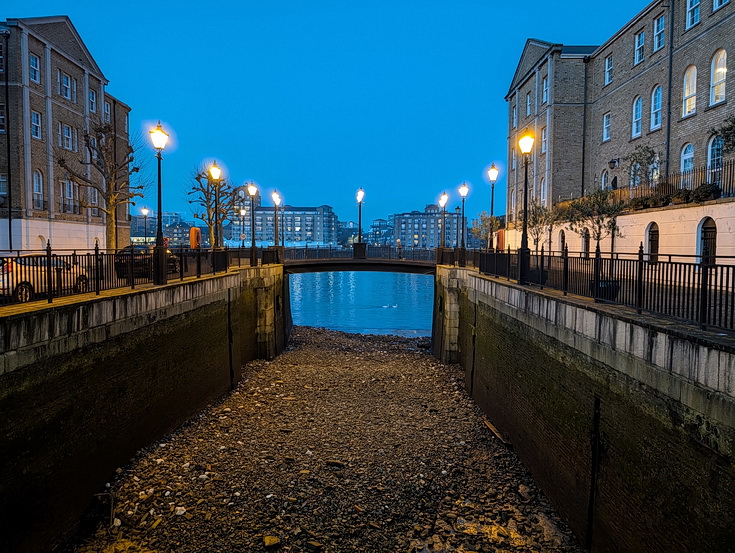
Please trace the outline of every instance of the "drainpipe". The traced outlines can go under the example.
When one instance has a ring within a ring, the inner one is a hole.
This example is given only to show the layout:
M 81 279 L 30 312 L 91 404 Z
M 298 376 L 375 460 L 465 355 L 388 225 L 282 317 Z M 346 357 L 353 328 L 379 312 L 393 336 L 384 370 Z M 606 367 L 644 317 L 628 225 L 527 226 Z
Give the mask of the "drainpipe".
M 10 29 L 0 29 L 0 34 L 4 35 L 4 81 L 5 103 L 5 129 L 7 156 L 7 181 L 8 193 L 7 197 L 8 207 L 8 250 L 13 250 L 12 217 L 12 189 L 11 166 L 10 129 L 10 113 L 9 90 L 9 47 Z
M 581 197 L 584 197 L 585 193 L 586 154 L 587 124 L 587 108 L 588 86 L 588 74 L 590 58 L 589 56 L 585 56 L 583 60 L 584 64 L 584 77 L 583 120 L 582 141 L 581 186 Z
M 675 13 L 675 0 L 669 0 L 669 54 L 668 79 L 667 102 L 667 114 L 666 137 L 666 152 L 665 173 L 667 180 L 670 173 L 670 153 L 671 127 L 672 105 L 672 88 L 673 66 L 674 40 L 674 23 L 672 14 Z

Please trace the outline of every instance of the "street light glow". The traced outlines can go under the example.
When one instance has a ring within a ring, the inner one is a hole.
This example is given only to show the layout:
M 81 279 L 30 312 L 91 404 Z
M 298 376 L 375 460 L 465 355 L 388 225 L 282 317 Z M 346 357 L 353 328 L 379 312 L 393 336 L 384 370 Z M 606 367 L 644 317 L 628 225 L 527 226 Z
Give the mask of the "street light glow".
M 213 180 L 218 181 L 221 175 L 222 171 L 217 165 L 215 160 L 209 170 L 210 176 L 211 176 Z
M 448 195 L 445 191 L 441 196 L 439 200 L 439 206 L 443 209 L 446 205 L 448 201 Z
M 465 199 L 469 192 L 469 188 L 466 183 L 467 182 L 463 182 L 459 189 L 460 196 Z
M 520 138 L 518 142 L 521 153 L 525 155 L 530 154 L 533 147 L 534 141 L 534 137 L 530 134 L 526 134 Z
M 241 207 L 240 212 L 241 217 L 244 217 L 246 215 L 247 211 L 243 208 L 242 209 Z
M 258 189 L 255 184 L 251 181 L 249 185 L 247 187 L 248 194 L 252 197 L 253 197 L 257 194 L 258 190 Z
M 491 184 L 494 184 L 497 180 L 499 172 L 494 163 L 493 163 L 489 169 L 487 170 L 488 178 Z
M 169 136 L 163 129 L 159 120 L 157 127 L 150 131 L 150 135 L 153 146 L 155 150 L 162 151 L 165 147 Z
M 275 206 L 280 206 L 282 199 L 280 195 L 276 190 L 272 194 L 272 199 Z
M 362 203 L 365 193 L 363 189 L 361 188 L 357 191 L 356 198 L 358 203 Z
M 149 213 L 149 209 L 145 207 L 144 206 L 141 210 L 142 215 L 145 217 L 147 217 Z

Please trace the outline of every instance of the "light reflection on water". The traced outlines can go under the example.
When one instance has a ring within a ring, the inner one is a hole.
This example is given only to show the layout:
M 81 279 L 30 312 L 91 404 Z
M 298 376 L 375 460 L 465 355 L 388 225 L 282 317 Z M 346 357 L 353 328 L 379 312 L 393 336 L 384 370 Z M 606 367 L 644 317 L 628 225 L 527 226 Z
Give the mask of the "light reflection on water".
M 290 296 L 293 321 L 295 325 L 322 327 L 352 333 L 375 334 L 394 334 L 404 336 L 430 336 L 434 288 L 434 277 L 429 275 L 373 272 L 327 272 L 290 275 Z

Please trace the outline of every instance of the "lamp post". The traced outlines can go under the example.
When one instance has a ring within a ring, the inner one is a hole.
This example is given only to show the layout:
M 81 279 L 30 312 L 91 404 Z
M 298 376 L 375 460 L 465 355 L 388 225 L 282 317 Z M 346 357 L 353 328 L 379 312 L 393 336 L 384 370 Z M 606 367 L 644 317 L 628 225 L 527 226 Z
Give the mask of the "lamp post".
M 455 248 L 459 247 L 460 241 L 460 228 L 461 226 L 459 221 L 460 219 L 460 208 L 458 205 L 455 209 L 456 218 L 455 216 L 456 225 Z
M 153 261 L 153 284 L 158 285 L 165 284 L 167 280 L 167 253 L 164 244 L 162 228 L 162 179 L 161 175 L 162 163 L 162 152 L 166 145 L 168 139 L 168 135 L 162 128 L 159 120 L 157 127 L 149 132 L 153 146 L 156 151 L 157 165 L 157 176 L 158 210 L 156 242 L 154 250 Z
M 242 206 L 240 210 L 241 224 L 241 228 L 240 226 L 241 231 L 240 236 L 241 234 L 241 248 L 244 248 L 244 241 L 245 237 L 244 230 L 244 218 L 246 214 L 246 210 Z
M 208 170 L 215 193 L 214 214 L 214 243 L 213 248 L 215 249 L 219 248 L 220 244 L 219 213 L 219 194 L 221 170 L 217 165 L 215 160 Z
M 494 250 L 494 187 L 498 177 L 499 171 L 493 162 L 487 172 L 489 181 L 491 185 L 491 195 L 490 228 L 490 250 Z
M 148 245 L 147 244 L 147 219 L 149 212 L 148 208 L 144 207 L 140 210 L 144 217 L 144 244 Z
M 279 207 L 282 200 L 280 195 L 277 190 L 272 193 L 272 198 L 274 205 L 274 246 L 278 247 L 279 243 L 279 229 L 278 225 Z
M 362 243 L 361 213 L 362 204 L 365 193 L 361 187 L 357 192 L 356 197 L 358 204 L 358 243 Z
M 520 150 L 524 157 L 525 174 L 524 179 L 523 214 L 522 231 L 519 266 L 519 284 L 524 284 L 526 283 L 530 267 L 530 250 L 528 246 L 527 216 L 528 204 L 528 167 L 530 160 L 530 154 L 532 150 L 534 142 L 534 137 L 526 132 L 518 141 Z
M 462 199 L 462 210 L 461 221 L 462 225 L 461 236 L 461 248 L 465 249 L 465 231 L 466 227 L 465 222 L 465 200 L 467 195 L 469 191 L 469 187 L 467 186 L 466 182 L 463 182 L 459 189 L 459 192 Z
M 247 190 L 250 197 L 251 225 L 251 241 L 250 264 L 252 266 L 257 266 L 258 262 L 258 258 L 256 246 L 255 231 L 255 210 L 254 201 L 258 191 L 258 189 L 255 184 L 251 181 L 247 187 Z
M 439 204 L 442 209 L 442 221 L 441 228 L 440 247 L 443 248 L 445 247 L 445 243 L 446 231 L 445 227 L 446 223 L 446 205 L 448 201 L 448 196 L 445 191 L 440 197 Z

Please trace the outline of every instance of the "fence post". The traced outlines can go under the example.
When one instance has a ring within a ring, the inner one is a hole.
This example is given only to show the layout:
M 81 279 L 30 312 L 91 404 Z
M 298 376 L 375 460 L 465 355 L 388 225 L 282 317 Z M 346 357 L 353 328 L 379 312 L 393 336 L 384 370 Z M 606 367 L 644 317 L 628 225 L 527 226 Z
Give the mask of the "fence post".
M 563 266 L 561 280 L 562 284 L 561 286 L 565 296 L 569 294 L 569 246 L 565 244 L 564 247 L 564 252 L 562 253 L 563 259 L 562 268 Z
M 511 279 L 511 252 L 510 245 L 508 245 L 507 255 L 506 272 L 507 280 L 510 281 Z
M 47 240 L 46 255 L 46 265 L 47 287 L 47 291 L 48 303 L 52 303 L 53 289 L 52 259 L 52 253 L 50 244 L 50 240 Z
M 539 279 L 539 284 L 541 289 L 543 289 L 544 281 L 544 246 L 542 245 L 540 253 L 541 257 L 540 258 Z
M 709 286 L 709 274 L 710 266 L 708 262 L 709 254 L 709 248 L 705 245 L 702 250 L 702 258 L 700 266 L 700 310 L 699 317 L 700 327 L 702 330 L 706 330 L 707 316 L 708 292 Z
M 598 302 L 600 295 L 599 286 L 600 288 L 601 257 L 601 253 L 599 243 L 596 245 L 595 256 L 593 263 L 593 298 L 595 302 Z
M 643 277 L 644 257 L 644 253 L 643 242 L 641 242 L 639 247 L 638 258 L 637 273 L 636 296 L 636 303 L 637 313 L 641 314 L 642 310 L 643 300 Z
M 95 263 L 95 291 L 96 295 L 100 295 L 100 279 L 101 267 L 100 258 L 99 243 L 98 239 L 95 239 L 95 251 L 94 255 Z
M 135 289 L 134 274 L 134 258 L 135 260 L 134 253 L 134 248 L 131 247 L 129 258 L 128 269 L 128 276 L 131 289 Z M 150 259 L 151 265 L 151 270 L 152 268 L 153 258 Z M 148 254 L 143 254 L 146 255 Z
M 196 272 L 196 276 L 197 278 L 201 278 L 201 245 L 197 245 L 197 253 Z
M 183 281 L 184 277 L 184 250 L 183 246 L 180 246 L 179 259 L 179 263 L 180 281 Z

